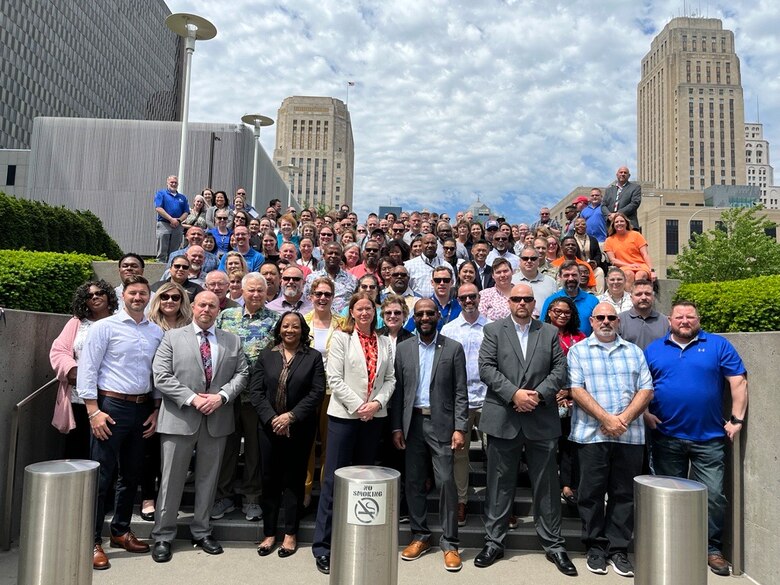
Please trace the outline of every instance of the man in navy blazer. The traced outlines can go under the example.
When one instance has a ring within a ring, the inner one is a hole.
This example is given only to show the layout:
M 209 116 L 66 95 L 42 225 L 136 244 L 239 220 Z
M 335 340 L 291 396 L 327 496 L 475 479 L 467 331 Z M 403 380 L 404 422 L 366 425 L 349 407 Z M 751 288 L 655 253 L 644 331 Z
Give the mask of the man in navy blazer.
M 221 554 L 221 545 L 211 536 L 210 515 L 226 440 L 234 429 L 234 408 L 221 408 L 229 402 L 238 398 L 248 381 L 248 368 L 239 336 L 216 328 L 215 323 L 219 310 L 219 300 L 214 293 L 205 290 L 196 296 L 192 307 L 194 320 L 191 325 L 167 331 L 152 362 L 155 388 L 164 396 L 156 428 L 161 436 L 162 470 L 153 537 L 155 542 L 152 554 L 154 562 L 168 562 L 171 558 L 171 544 L 177 533 L 176 520 L 193 447 L 197 446 L 199 464 L 195 472 L 195 499 L 194 514 L 191 526 L 192 544 L 211 554 Z
M 418 335 L 399 344 L 396 349 L 395 366 L 396 388 L 393 394 L 390 412 L 395 447 L 405 450 L 406 468 L 405 487 L 413 539 L 400 555 L 403 560 L 415 560 L 430 549 L 431 532 L 426 521 L 427 496 L 425 488 L 428 456 L 432 457 L 435 482 L 440 491 L 439 511 L 442 533 L 439 544 L 444 553 L 445 569 L 452 572 L 461 570 L 462 566 L 458 550 L 457 493 L 454 476 L 454 452 L 464 447 L 468 423 L 468 398 L 465 353 L 460 343 L 436 332 L 440 314 L 433 299 L 419 299 L 414 308 L 414 319 Z
M 509 300 L 510 316 L 484 326 L 479 358 L 481 379 L 487 386 L 479 428 L 489 436 L 487 443 L 487 483 L 485 505 L 486 544 L 475 560 L 476 567 L 487 567 L 503 556 L 504 542 L 512 507 L 521 452 L 525 448 L 532 487 L 534 523 L 547 557 L 563 574 L 577 576 L 577 570 L 567 555 L 561 533 L 561 509 L 556 458 L 557 445 L 561 430 L 555 395 L 567 382 L 567 362 L 559 343 L 557 328 L 532 318 L 535 301 L 531 287 L 526 284 L 517 284 L 512 288 Z

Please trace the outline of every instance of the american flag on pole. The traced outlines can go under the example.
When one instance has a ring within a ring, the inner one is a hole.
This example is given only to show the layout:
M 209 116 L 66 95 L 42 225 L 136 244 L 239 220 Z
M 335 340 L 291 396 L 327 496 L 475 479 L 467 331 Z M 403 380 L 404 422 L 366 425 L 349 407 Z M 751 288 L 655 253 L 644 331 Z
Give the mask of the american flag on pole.
M 348 86 L 355 86 L 355 82 L 351 81 L 349 81 L 347 82 Z

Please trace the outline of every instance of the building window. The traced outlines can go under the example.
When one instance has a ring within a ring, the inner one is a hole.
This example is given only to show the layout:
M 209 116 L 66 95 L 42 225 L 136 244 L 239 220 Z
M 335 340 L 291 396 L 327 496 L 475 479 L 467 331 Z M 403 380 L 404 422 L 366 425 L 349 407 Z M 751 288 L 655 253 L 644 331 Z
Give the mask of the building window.
M 694 234 L 703 234 L 703 220 L 690 220 L 690 236 L 692 240 Z
M 5 185 L 8 186 L 15 186 L 16 173 L 17 165 L 8 165 L 7 170 Z
M 679 252 L 679 221 L 675 219 L 666 219 L 666 255 L 677 255 Z

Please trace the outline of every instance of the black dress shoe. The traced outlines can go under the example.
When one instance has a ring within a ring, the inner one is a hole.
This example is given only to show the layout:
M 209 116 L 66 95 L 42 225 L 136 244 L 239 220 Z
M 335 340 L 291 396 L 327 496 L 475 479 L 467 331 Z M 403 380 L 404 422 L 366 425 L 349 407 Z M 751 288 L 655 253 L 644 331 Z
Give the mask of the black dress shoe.
M 172 557 L 171 544 L 170 542 L 157 541 L 154 544 L 152 551 L 152 557 L 153 561 L 160 563 L 166 562 L 170 561 Z
M 503 558 L 504 554 L 504 550 L 487 544 L 483 548 L 474 560 L 475 567 L 484 568 L 491 566 L 496 560 Z
M 199 547 L 203 549 L 206 553 L 214 555 L 223 554 L 223 549 L 217 540 L 213 536 L 209 535 L 200 539 L 192 539 L 191 542 L 194 547 Z
M 145 521 L 150 522 L 154 522 L 155 518 L 155 512 L 153 511 L 151 512 L 140 512 L 140 518 Z
M 558 552 L 552 553 L 548 552 L 546 555 L 547 560 L 555 564 L 559 571 L 565 575 L 570 576 L 577 576 L 579 573 L 566 552 Z
M 330 557 L 325 555 L 315 557 L 316 566 L 319 572 L 328 575 L 330 574 Z
M 269 546 L 258 546 L 257 551 L 258 555 L 261 556 L 266 556 L 270 555 L 276 543 L 273 544 Z
M 293 555 L 297 551 L 297 547 L 293 548 L 285 548 L 284 546 L 280 546 L 277 552 L 279 557 L 282 558 L 286 558 Z

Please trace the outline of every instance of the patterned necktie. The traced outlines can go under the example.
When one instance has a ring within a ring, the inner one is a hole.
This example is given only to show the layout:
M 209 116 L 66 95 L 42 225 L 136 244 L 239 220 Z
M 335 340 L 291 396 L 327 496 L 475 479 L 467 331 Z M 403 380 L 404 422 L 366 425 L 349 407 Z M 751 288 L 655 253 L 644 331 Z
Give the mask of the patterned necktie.
M 200 353 L 204 369 L 206 382 L 206 390 L 209 389 L 212 378 L 212 362 L 211 347 L 208 339 L 209 331 L 201 331 L 202 339 L 200 346 Z

